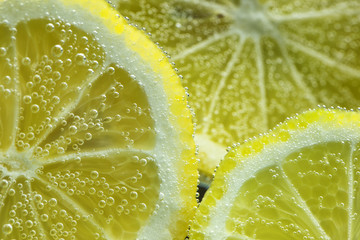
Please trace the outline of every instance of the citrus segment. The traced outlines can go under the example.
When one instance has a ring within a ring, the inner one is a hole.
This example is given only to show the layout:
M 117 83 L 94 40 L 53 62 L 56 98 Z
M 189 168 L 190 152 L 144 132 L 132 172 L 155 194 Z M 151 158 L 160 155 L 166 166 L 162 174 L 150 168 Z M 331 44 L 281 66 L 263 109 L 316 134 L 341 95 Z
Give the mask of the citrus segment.
M 223 154 L 223 150 L 214 155 L 214 146 L 219 145 L 221 150 L 237 141 L 243 141 L 275 126 L 289 116 L 318 105 L 337 106 L 356 108 L 359 104 L 358 92 L 360 71 L 358 64 L 360 57 L 359 32 L 360 20 L 359 16 L 360 6 L 357 0 L 315 2 L 311 1 L 236 0 L 190 0 L 155 1 L 151 0 L 132 1 L 126 0 L 112 0 L 118 10 L 132 22 L 152 34 L 152 39 L 160 44 L 170 55 L 183 77 L 183 84 L 189 87 L 190 103 L 194 110 L 196 117 L 198 141 L 201 161 L 201 171 L 210 176 Z
M 184 239 L 189 222 L 194 213 L 196 202 L 197 165 L 190 110 L 187 106 L 185 91 L 181 86 L 179 78 L 164 54 L 144 35 L 130 25 L 104 2 L 55 0 L 43 2 L 35 0 L 25 2 L 17 1 L 0 1 L 0 122 L 0 235 L 8 239 L 61 239 Z
M 0 39 L 0 77 L 1 81 L 0 88 L 0 102 L 3 103 L 0 109 L 0 149 L 7 149 L 11 143 L 12 139 L 14 135 L 14 131 L 16 123 L 16 112 L 14 106 L 18 106 L 18 96 L 16 96 L 16 92 L 13 90 L 17 89 L 17 85 L 15 80 L 14 61 L 14 52 L 12 35 L 11 30 L 5 24 L 0 24 L 0 32 L 5 34 L 1 34 Z
M 355 239 L 359 236 L 358 199 L 358 161 L 360 134 L 360 113 L 342 110 L 332 110 L 320 109 L 307 112 L 285 122 L 269 133 L 232 149 L 221 163 L 216 173 L 214 181 L 205 196 L 198 210 L 190 232 L 191 239 Z M 270 137 L 273 141 L 267 142 Z

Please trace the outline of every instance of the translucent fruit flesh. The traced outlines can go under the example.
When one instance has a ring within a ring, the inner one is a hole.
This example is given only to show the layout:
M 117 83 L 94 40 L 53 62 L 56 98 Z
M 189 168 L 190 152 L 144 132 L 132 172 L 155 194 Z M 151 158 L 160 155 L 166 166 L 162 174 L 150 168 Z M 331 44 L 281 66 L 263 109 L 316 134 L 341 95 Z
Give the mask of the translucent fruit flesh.
M 187 222 L 192 216 L 193 210 L 186 212 L 182 209 L 194 209 L 197 175 L 193 141 L 191 136 L 192 126 L 190 119 L 190 112 L 186 107 L 185 93 L 169 63 L 158 61 L 155 56 L 163 57 L 160 51 L 136 30 L 129 27 L 123 35 L 111 33 L 103 25 L 95 26 L 103 21 L 110 24 L 112 14 L 115 19 L 116 32 L 124 22 L 104 3 L 92 3 L 99 13 L 105 13 L 105 20 L 98 16 L 83 18 L 81 14 L 89 14 L 83 2 L 75 3 L 72 10 L 68 2 L 54 1 L 37 6 L 27 3 L 23 6 L 19 1 L 0 2 L 0 60 L 0 235 L 6 239 L 119 239 L 154 238 L 153 231 L 161 232 L 157 237 L 170 237 L 182 239 L 186 236 Z M 140 44 L 146 46 L 150 55 L 154 57 L 154 63 L 148 63 L 141 59 L 141 55 L 132 45 Z M 24 17 L 3 12 L 13 4 Z M 123 39 L 137 38 L 128 45 Z M 106 44 L 111 35 L 114 46 Z M 68 18 L 71 11 L 78 15 L 73 18 Z M 168 221 L 159 225 L 159 219 Z
M 276 128 L 272 132 L 231 150 L 219 167 L 216 174 L 215 179 L 204 198 L 191 228 L 190 239 L 341 239 L 358 239 L 360 235 L 359 222 L 359 166 L 360 142 L 359 113 L 355 112 L 318 110 L 299 115 L 298 119 L 292 119 Z
M 315 2 L 311 1 L 235 0 L 174 0 L 168 1 L 142 0 L 138 1 L 120 0 L 112 0 L 120 12 L 134 23 L 150 32 L 154 41 L 159 42 L 170 55 L 183 77 L 183 84 L 189 88 L 191 106 L 196 114 L 197 132 L 197 142 L 199 146 L 201 163 L 200 170 L 206 175 L 210 175 L 225 153 L 226 147 L 236 142 L 240 142 L 261 133 L 283 121 L 288 117 L 318 105 L 339 106 L 350 108 L 358 108 L 360 100 L 358 96 L 360 71 L 358 64 L 360 57 L 359 31 L 360 21 L 360 6 L 357 0 Z

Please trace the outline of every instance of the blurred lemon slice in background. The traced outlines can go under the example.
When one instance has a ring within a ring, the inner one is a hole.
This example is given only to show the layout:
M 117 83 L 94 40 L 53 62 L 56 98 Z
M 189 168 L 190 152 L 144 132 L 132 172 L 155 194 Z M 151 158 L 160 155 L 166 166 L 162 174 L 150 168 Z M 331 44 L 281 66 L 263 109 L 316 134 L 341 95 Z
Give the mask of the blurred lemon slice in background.
M 360 104 L 359 92 L 360 86 L 360 41 L 360 2 L 356 0 L 323 1 L 301 0 L 288 1 L 266 0 L 111 0 L 117 9 L 133 23 L 151 33 L 153 40 L 160 43 L 172 58 L 183 77 L 183 84 L 189 88 L 191 106 L 196 114 L 196 143 L 200 146 L 201 172 L 211 176 L 215 167 L 223 156 L 227 146 L 254 136 L 271 128 L 289 116 L 320 104 L 357 108 Z
M 198 240 L 205 239 L 225 239 L 229 240 L 242 239 L 359 239 L 360 235 L 359 203 L 360 199 L 359 175 L 360 171 L 360 113 L 341 110 L 331 110 L 322 109 L 307 112 L 287 121 L 268 133 L 232 149 L 221 163 L 216 173 L 215 178 L 201 203 L 191 227 L 190 238 Z
M 8 239 L 185 239 L 188 222 L 193 216 L 196 204 L 195 193 L 198 178 L 190 110 L 187 106 L 185 91 L 181 86 L 179 78 L 166 57 L 142 32 L 127 24 L 125 20 L 103 1 L 69 0 L 30 1 L 10 0 L 0 0 L 0 237 Z

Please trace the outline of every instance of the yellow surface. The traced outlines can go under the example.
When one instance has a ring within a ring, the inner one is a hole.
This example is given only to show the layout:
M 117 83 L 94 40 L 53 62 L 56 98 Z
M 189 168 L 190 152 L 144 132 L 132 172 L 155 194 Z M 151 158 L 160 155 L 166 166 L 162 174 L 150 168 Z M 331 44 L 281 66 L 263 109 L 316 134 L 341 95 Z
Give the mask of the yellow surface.
M 194 109 L 196 122 L 196 142 L 199 146 L 200 170 L 210 177 L 215 167 L 226 153 L 225 148 L 236 142 L 241 142 L 274 127 L 288 117 L 318 105 L 335 106 L 357 108 L 360 104 L 359 92 L 360 86 L 360 70 L 358 62 L 360 61 L 360 4 L 358 0 L 327 0 L 321 1 L 305 0 L 284 1 L 270 0 L 111 0 L 118 11 L 129 18 L 131 22 L 151 33 L 154 42 L 158 42 L 171 57 L 183 78 L 184 86 L 188 87 L 190 105 Z
M 190 231 L 190 239 L 327 239 L 358 239 L 360 235 L 359 203 L 360 191 L 358 184 L 360 145 L 360 113 L 351 111 L 328 109 L 319 109 L 310 111 L 288 120 L 265 135 L 252 140 L 245 144 L 233 148 L 226 156 L 217 170 L 214 181 L 205 196 L 197 212 Z
M 195 195 L 198 176 L 191 116 L 179 78 L 161 50 L 149 40 L 147 36 L 130 25 L 113 9 L 101 1 L 74 0 L 24 1 L 0 1 L 0 209 L 0 239 L 7 239 L 174 239 L 184 239 L 189 222 L 194 213 L 196 202 Z

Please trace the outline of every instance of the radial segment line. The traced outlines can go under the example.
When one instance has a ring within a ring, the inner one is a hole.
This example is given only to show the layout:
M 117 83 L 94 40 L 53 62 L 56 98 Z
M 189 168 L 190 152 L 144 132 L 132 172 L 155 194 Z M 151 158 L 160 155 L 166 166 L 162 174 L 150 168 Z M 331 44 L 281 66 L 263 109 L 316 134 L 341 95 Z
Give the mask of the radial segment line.
M 255 240 L 255 239 L 250 237 L 243 234 L 240 234 L 236 232 L 234 233 L 228 234 L 228 236 L 239 238 L 242 240 Z
M 180 53 L 172 57 L 172 60 L 177 61 L 180 59 L 184 58 L 200 50 L 201 49 L 205 48 L 215 42 L 232 34 L 232 31 L 224 31 L 226 32 L 218 33 L 217 33 L 206 39 L 191 46 Z
M 8 187 L 7 187 L 5 191 L 2 195 L 0 199 L 0 211 L 5 205 L 5 200 L 11 187 L 14 185 L 14 182 L 11 181 L 11 182 Z M 1 170 L 3 168 L 1 167 L 0 167 Z M 3 180 L 3 177 L 2 178 Z
M 311 221 L 316 227 L 316 228 L 319 232 L 319 234 L 326 239 L 330 240 L 331 239 L 327 234 L 323 228 L 321 226 L 319 222 L 312 213 L 310 209 L 295 187 L 292 183 L 288 176 L 286 174 L 283 168 L 281 166 L 280 168 L 281 174 L 282 174 L 284 178 L 283 178 L 286 183 L 291 190 L 294 197 L 298 202 L 299 203 L 299 207 L 304 210 L 304 211 Z
M 30 200 L 31 207 L 33 208 L 33 211 L 35 215 L 34 218 L 37 219 L 38 223 L 37 225 L 42 233 L 46 236 L 47 236 L 47 235 L 42 222 L 40 218 L 40 216 L 35 204 L 34 201 L 32 194 L 33 193 L 30 181 L 27 181 L 27 184 L 29 191 L 31 199 Z
M 203 118 L 205 119 L 204 124 L 203 133 L 207 133 L 210 127 L 210 120 L 213 113 L 214 113 L 215 107 L 218 102 L 220 95 L 221 91 L 222 91 L 226 84 L 225 83 L 234 67 L 235 64 L 239 57 L 240 52 L 243 48 L 245 40 L 244 38 L 240 38 L 237 45 L 235 50 L 232 55 L 231 58 L 227 64 L 225 69 L 219 82 L 218 86 L 215 91 L 213 95 L 211 100 L 209 109 L 207 115 Z
M 330 58 L 330 57 L 320 52 L 305 46 L 300 43 L 295 41 L 288 38 L 287 37 L 286 41 L 288 44 L 310 56 L 315 58 L 321 61 L 325 64 L 331 67 L 336 68 L 355 77 L 359 77 L 360 75 L 360 70 L 348 66 L 340 62 Z
M 355 143 L 352 143 L 351 146 L 349 156 L 348 175 L 348 221 L 348 239 L 351 240 L 352 238 L 352 225 L 353 221 L 352 220 L 353 216 L 354 202 L 354 174 L 353 155 L 354 151 L 355 153 L 356 148 Z
M 99 76 L 101 76 L 102 72 L 98 71 L 93 77 L 88 79 L 88 81 L 86 81 L 80 86 L 81 92 L 79 93 L 77 98 L 62 111 L 61 111 L 59 115 L 55 117 L 52 118 L 56 119 L 60 119 L 64 117 L 74 109 L 77 107 L 85 92 L 89 89 L 89 85 L 98 79 Z M 33 145 L 30 151 L 33 152 L 36 146 L 40 145 L 42 141 L 43 141 L 50 135 L 52 131 L 58 127 L 61 123 L 61 121 L 58 121 L 53 128 L 48 128 L 43 134 Z
M 256 59 L 256 63 L 258 72 L 258 76 L 260 96 L 259 106 L 261 110 L 261 113 L 263 121 L 264 121 L 263 126 L 265 126 L 267 130 L 269 127 L 268 117 L 267 104 L 266 84 L 265 83 L 265 74 L 264 57 L 262 53 L 261 47 L 261 43 L 259 38 L 255 38 L 254 41 L 255 49 L 257 58 Z
M 313 105 L 317 105 L 317 101 L 315 97 L 312 93 L 312 91 L 304 81 L 304 80 L 303 76 L 299 73 L 293 61 L 289 56 L 288 52 L 283 41 L 278 41 L 278 44 L 281 50 L 281 52 L 290 69 L 291 75 L 295 81 L 295 82 L 299 88 L 304 89 L 307 94 L 305 96 L 311 103 Z
M 228 12 L 229 10 L 229 8 L 234 8 L 236 7 L 235 4 L 230 1 L 228 1 L 229 5 L 227 6 L 223 4 L 219 4 L 215 2 L 211 2 L 202 0 L 198 1 L 196 1 L 196 4 L 213 10 L 216 11 Z M 183 0 L 183 2 L 187 3 L 194 4 L 194 0 Z
M 14 114 L 14 125 L 12 133 L 12 143 L 10 148 L 15 148 L 16 144 L 16 136 L 18 127 L 20 123 L 19 119 L 20 117 L 21 99 L 22 95 L 20 89 L 19 64 L 17 56 L 16 39 L 18 39 L 14 36 L 12 36 L 13 41 L 12 39 L 11 43 L 13 48 L 14 60 L 14 69 L 13 67 L 14 72 L 15 90 L 14 88 L 15 94 L 18 94 L 17 98 L 15 95 L 16 102 L 17 101 L 15 105 L 16 110 Z
M 127 149 L 113 148 L 111 149 L 107 148 L 107 149 L 96 151 L 90 151 L 84 152 L 82 151 L 74 153 L 66 154 L 47 160 L 45 165 L 51 164 L 59 162 L 59 163 L 63 163 L 65 161 L 74 160 L 79 157 L 82 158 L 82 157 L 87 158 L 97 158 L 105 155 L 107 156 L 116 154 L 120 154 L 127 153 L 135 155 L 136 154 L 141 154 L 149 156 L 153 156 L 153 154 L 149 151 L 142 150 L 136 149 Z
M 89 215 L 91 213 L 89 213 L 80 205 L 76 202 L 74 201 L 70 198 L 68 196 L 65 192 L 57 188 L 52 188 L 52 190 L 56 192 L 64 201 L 68 202 L 71 207 L 75 210 L 79 211 L 83 216 Z M 94 221 L 96 219 L 94 218 L 93 218 L 90 220 L 87 221 L 89 222 L 95 226 L 99 231 L 101 231 L 104 236 L 105 236 L 107 240 L 111 240 L 111 239 L 102 229 L 104 228 Z M 44 185 L 48 185 L 49 183 L 43 179 L 39 177 L 35 178 Z
M 300 20 L 300 21 L 313 19 L 320 18 L 324 18 L 333 17 L 339 15 L 348 15 L 346 16 L 358 14 L 360 5 L 357 6 L 357 8 L 346 3 L 340 3 L 333 7 L 317 11 L 298 12 L 296 13 L 285 15 L 271 15 L 271 19 L 279 23 L 283 22 Z

